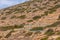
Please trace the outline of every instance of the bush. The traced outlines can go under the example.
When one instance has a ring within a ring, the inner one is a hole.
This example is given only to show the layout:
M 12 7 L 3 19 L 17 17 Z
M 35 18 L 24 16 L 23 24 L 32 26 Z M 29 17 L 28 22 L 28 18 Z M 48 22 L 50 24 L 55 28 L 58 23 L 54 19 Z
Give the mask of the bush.
M 48 37 L 45 37 L 40 40 L 48 40 Z
M 27 17 L 24 15 L 22 15 L 18 17 L 17 18 L 25 19 Z
M 49 12 L 50 11 L 46 11 L 44 13 L 46 14 L 43 14 L 47 16 Z
M 6 26 L 4 27 L 0 27 L 0 30 L 4 31 L 8 30 L 13 29 L 13 26 Z
M 35 27 L 31 29 L 30 30 L 30 31 L 34 31 L 43 30 L 43 27 Z
M 40 16 L 36 16 L 32 18 L 35 20 L 36 20 L 42 17 Z
M 10 17 L 12 18 L 10 19 L 16 18 L 16 16 L 14 15 Z
M 33 20 L 29 20 L 26 22 L 33 22 Z
M 32 12 L 35 12 L 39 10 L 33 9 Z
M 26 36 L 31 36 L 33 32 L 29 32 L 24 35 Z
M 1 20 L 5 20 L 6 18 L 7 17 L 2 17 Z
M 41 34 L 41 32 L 39 31 L 37 31 L 33 34 Z
M 53 9 L 48 12 L 51 14 L 57 10 Z
M 24 26 L 24 24 L 20 24 L 20 25 L 8 26 L 4 27 L 0 27 L 0 30 L 4 31 L 14 29 L 19 28 L 23 28 Z
M 60 21 L 58 21 L 50 25 L 45 26 L 47 27 L 55 27 L 60 24 Z
M 48 29 L 45 33 L 46 35 L 50 36 L 54 34 L 54 31 L 52 29 Z
M 4 37 L 6 38 L 10 37 L 12 32 L 14 32 L 14 30 L 12 30 Z
M 15 25 L 14 28 L 23 28 L 24 26 L 24 24 L 19 24 L 21 25 Z

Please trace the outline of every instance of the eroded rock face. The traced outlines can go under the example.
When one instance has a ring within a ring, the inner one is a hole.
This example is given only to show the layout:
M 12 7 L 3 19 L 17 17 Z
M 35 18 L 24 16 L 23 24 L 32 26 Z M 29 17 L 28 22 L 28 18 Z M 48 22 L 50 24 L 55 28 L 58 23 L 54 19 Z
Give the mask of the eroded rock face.
M 60 36 L 60 0 L 32 0 L 28 1 L 24 3 L 20 4 L 10 7 L 3 9 L 0 10 L 0 40 L 55 40 L 59 39 L 60 40 L 59 38 Z

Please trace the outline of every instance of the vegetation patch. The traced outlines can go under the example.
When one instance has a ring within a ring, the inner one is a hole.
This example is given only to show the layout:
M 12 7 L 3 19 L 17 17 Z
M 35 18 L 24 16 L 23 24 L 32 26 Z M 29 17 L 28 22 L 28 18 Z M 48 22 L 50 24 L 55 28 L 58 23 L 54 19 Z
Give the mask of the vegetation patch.
M 45 29 L 42 27 L 35 27 L 29 30 L 32 31 L 37 31 Z
M 47 27 L 55 27 L 60 24 L 60 21 L 58 21 L 50 25 L 45 26 Z
M 22 15 L 18 17 L 17 18 L 25 19 L 26 17 L 26 15 Z
M 32 18 L 34 19 L 32 20 L 36 20 L 42 17 L 40 16 L 36 16 Z
M 33 20 L 29 20 L 26 22 L 33 22 Z
M 26 36 L 31 36 L 33 32 L 29 32 L 24 35 Z
M 15 16 L 14 14 L 11 18 L 12 19 L 17 17 Z
M 14 30 L 10 31 L 5 37 L 6 38 L 10 37 L 12 32 L 14 32 Z
M 24 24 L 19 24 L 21 25 L 15 25 L 14 28 L 23 28 L 24 26 Z
M 6 18 L 7 17 L 2 17 L 1 20 L 5 20 Z
M 40 40 L 48 40 L 48 37 L 45 37 Z
M 49 29 L 44 33 L 49 36 L 50 36 L 54 34 L 54 33 L 53 29 Z
M 4 27 L 0 27 L 0 30 L 4 31 L 12 29 L 21 28 L 25 27 L 24 26 L 24 24 L 20 24 L 20 25 L 8 26 Z

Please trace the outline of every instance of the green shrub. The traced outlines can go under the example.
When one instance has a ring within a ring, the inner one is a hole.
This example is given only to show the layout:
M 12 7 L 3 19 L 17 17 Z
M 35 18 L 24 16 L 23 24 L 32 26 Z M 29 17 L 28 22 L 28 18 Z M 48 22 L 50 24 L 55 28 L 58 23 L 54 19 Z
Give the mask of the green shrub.
M 45 37 L 40 40 L 48 40 L 48 37 Z
M 58 21 L 50 25 L 45 26 L 47 27 L 55 27 L 60 24 L 60 21 Z
M 26 36 L 31 36 L 33 32 L 29 32 L 24 35 Z
M 23 13 L 25 10 L 25 8 L 21 7 L 19 8 L 15 8 L 14 12 L 15 11 L 19 11 L 17 12 Z
M 57 10 L 53 9 L 48 12 L 51 14 Z
M 33 19 L 36 20 L 42 17 L 40 16 L 34 16 Z
M 29 20 L 26 22 L 33 22 L 33 20 Z
M 35 9 L 33 10 L 31 11 L 34 12 L 39 11 Z
M 1 20 L 5 20 L 6 18 L 7 17 L 2 17 Z
M 16 18 L 16 16 L 14 15 L 10 17 L 12 18 L 10 19 Z
M 23 28 L 24 26 L 24 24 L 19 24 L 21 25 L 15 25 L 14 28 Z
M 35 34 L 41 34 L 41 32 L 39 31 L 35 31 L 34 35 Z
M 53 29 L 49 29 L 44 33 L 49 36 L 50 36 L 54 34 L 54 33 Z
M 30 30 L 30 31 L 34 31 L 43 30 L 45 28 L 41 27 L 35 27 L 31 29 Z
M 4 31 L 13 29 L 22 28 L 24 27 L 24 24 L 22 24 L 18 25 L 10 26 L 0 27 L 0 30 Z
M 13 29 L 13 26 L 6 26 L 4 27 L 0 27 L 0 30 L 4 31 L 8 30 Z
M 12 30 L 4 37 L 6 38 L 10 37 L 12 32 L 14 32 L 14 30 Z
M 46 11 L 44 13 L 46 14 L 43 14 L 47 16 L 49 12 L 50 11 Z
M 31 12 L 32 9 L 27 9 L 26 11 L 27 13 Z
M 58 4 L 53 8 L 55 9 L 60 8 L 60 4 Z
M 25 19 L 26 17 L 26 15 L 22 15 L 18 17 L 17 18 Z

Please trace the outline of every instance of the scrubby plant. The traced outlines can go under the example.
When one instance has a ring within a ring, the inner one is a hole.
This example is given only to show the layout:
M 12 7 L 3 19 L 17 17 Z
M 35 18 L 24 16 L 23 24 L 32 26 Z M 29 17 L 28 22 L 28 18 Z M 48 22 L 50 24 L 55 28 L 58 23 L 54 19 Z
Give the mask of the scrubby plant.
M 25 24 L 21 24 L 19 25 L 15 25 L 14 28 L 23 28 Z
M 40 31 L 44 29 L 43 27 L 35 27 L 31 29 L 29 30 L 31 31 Z
M 10 17 L 12 18 L 10 19 L 16 18 L 16 16 L 14 15 Z
M 4 31 L 8 30 L 13 29 L 13 26 L 6 26 L 4 27 L 0 27 L 0 30 Z
M 53 29 L 49 29 L 44 33 L 49 36 L 50 36 L 54 34 L 54 33 Z
M 53 9 L 48 12 L 51 14 L 57 10 Z
M 38 10 L 34 10 L 31 12 L 36 12 Z
M 1 17 L 1 20 L 5 20 L 7 18 L 5 17 Z
M 45 38 L 41 38 L 41 40 L 48 40 L 48 37 L 43 37 Z
M 16 18 L 25 19 L 26 17 L 26 15 L 22 15 Z
M 45 8 L 43 8 L 39 6 L 40 7 L 36 7 L 40 10 L 43 10 Z
M 44 26 L 47 27 L 55 27 L 60 24 L 60 21 L 58 21 L 50 25 Z
M 35 34 L 41 34 L 41 31 L 35 31 L 34 35 Z
M 13 13 L 14 10 L 12 9 L 7 9 L 9 10 L 5 10 L 5 15 L 11 15 L 9 14 Z M 11 10 L 12 10 L 12 11 L 11 12 Z
M 55 9 L 60 8 L 60 4 L 58 4 L 53 8 Z
M 50 11 L 46 11 L 44 13 L 46 14 L 43 14 L 47 16 L 49 12 Z
M 14 32 L 14 30 L 12 30 L 4 37 L 6 38 L 10 37 L 12 32 Z
M 28 32 L 24 35 L 27 36 L 31 36 L 33 32 Z
M 22 28 L 23 28 L 25 24 L 22 24 L 18 25 L 10 26 L 0 27 L 0 30 L 4 31 L 13 29 Z
M 27 8 L 26 12 L 28 13 L 31 12 L 32 9 L 31 8 Z
M 50 14 L 56 11 L 57 8 L 60 8 L 60 5 L 58 3 L 57 5 L 47 10 L 51 10 L 49 12 Z
M 33 20 L 29 20 L 26 22 L 33 22 Z
M 47 9 L 49 10 L 44 12 L 45 14 L 44 15 L 52 14 L 52 13 L 56 11 L 56 9 L 60 7 L 59 3 L 58 5 L 54 6 L 54 7 Z
M 40 16 L 34 16 L 33 19 L 34 20 L 40 19 L 42 17 Z

